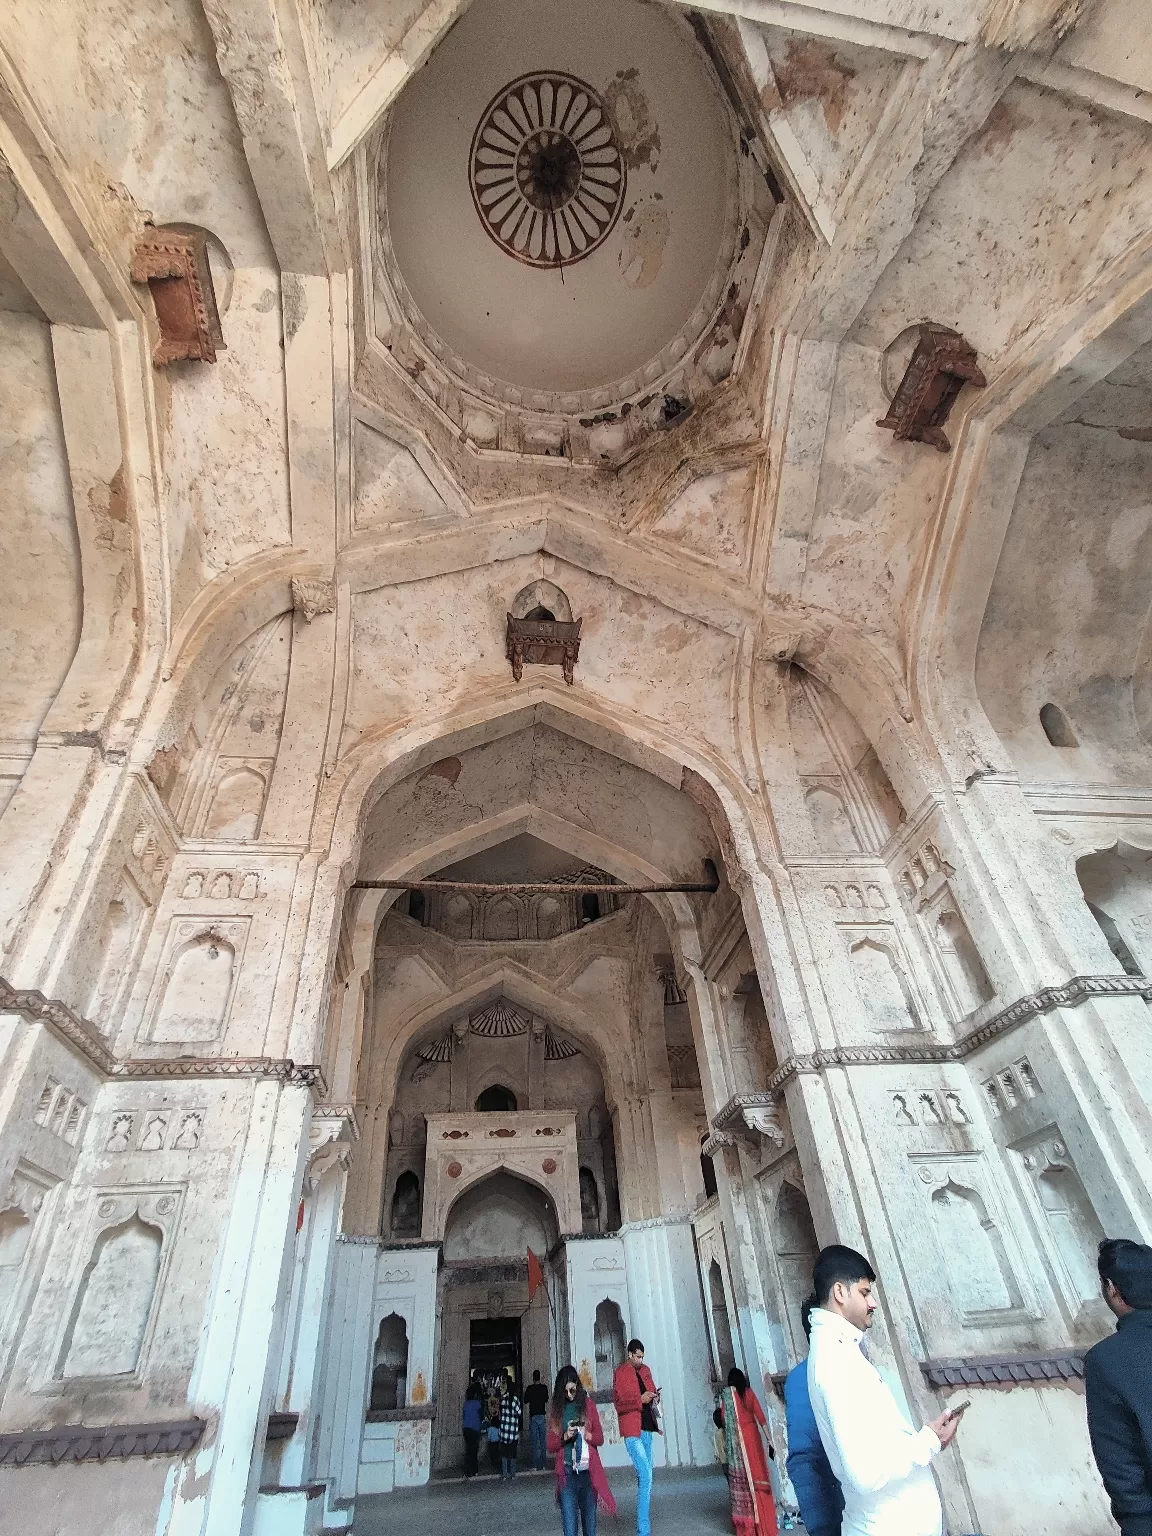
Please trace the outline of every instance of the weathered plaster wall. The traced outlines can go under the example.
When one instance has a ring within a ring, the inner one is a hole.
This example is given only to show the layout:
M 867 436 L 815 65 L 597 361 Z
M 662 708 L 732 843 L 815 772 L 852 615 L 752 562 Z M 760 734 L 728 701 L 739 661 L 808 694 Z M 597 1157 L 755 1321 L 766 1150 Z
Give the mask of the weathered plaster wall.
M 1066 411 L 1062 418 L 1033 439 L 988 605 L 977 658 L 977 683 L 983 704 L 1024 778 L 1142 784 L 1148 782 L 1148 590 L 1143 574 L 1152 555 L 1152 384 L 1143 352 Z M 1064 748 L 1049 744 L 1038 713 L 1050 701 L 1064 711 L 1080 746 Z M 1034 559 L 1040 547 L 1050 552 L 1044 561 Z
M 50 327 L 34 314 L 0 310 L 0 478 L 3 482 L 5 510 L 0 563 L 0 598 L 5 628 L 0 681 L 0 810 L 10 799 L 32 749 L 42 721 L 63 682 L 79 639 L 82 605 L 80 557 L 57 393 Z M 106 537 L 113 540 L 117 529 L 109 520 Z

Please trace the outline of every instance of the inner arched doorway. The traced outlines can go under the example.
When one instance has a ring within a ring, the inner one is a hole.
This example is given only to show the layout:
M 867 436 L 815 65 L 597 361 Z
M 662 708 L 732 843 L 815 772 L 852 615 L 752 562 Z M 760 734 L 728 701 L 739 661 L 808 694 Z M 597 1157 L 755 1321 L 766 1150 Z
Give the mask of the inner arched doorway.
M 549 1380 L 555 1364 L 550 1358 L 548 1298 L 540 1293 L 529 1303 L 528 1249 L 544 1260 L 560 1236 L 555 1206 L 545 1191 L 502 1168 L 465 1190 L 450 1208 L 445 1228 L 438 1308 L 440 1314 L 439 1407 L 433 1445 L 433 1469 L 449 1469 L 462 1462 L 462 1443 L 458 1428 L 469 1380 L 479 1380 L 487 1399 L 500 1381 L 519 1394 L 536 1369 Z

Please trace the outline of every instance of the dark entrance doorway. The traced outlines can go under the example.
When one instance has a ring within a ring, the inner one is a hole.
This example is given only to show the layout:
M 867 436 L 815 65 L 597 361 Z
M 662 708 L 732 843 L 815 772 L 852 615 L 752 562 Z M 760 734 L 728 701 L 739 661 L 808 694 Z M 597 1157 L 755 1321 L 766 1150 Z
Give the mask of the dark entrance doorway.
M 510 1377 L 517 1391 L 522 1391 L 521 1345 L 521 1319 L 517 1317 L 473 1318 L 470 1323 L 469 1374 L 491 1379 L 504 1375 Z

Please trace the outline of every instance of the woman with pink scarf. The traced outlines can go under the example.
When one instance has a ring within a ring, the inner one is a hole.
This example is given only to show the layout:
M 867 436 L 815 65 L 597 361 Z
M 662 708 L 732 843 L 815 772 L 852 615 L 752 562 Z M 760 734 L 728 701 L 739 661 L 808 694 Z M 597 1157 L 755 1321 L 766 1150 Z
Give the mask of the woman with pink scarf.
M 596 1536 L 598 1502 L 611 1514 L 615 1516 L 616 1506 L 601 1463 L 598 1447 L 603 1444 L 604 1436 L 595 1402 L 588 1396 L 575 1368 L 571 1364 L 561 1367 L 557 1375 L 550 1406 L 547 1444 L 549 1453 L 555 1456 L 556 1498 L 561 1510 L 563 1536 Z

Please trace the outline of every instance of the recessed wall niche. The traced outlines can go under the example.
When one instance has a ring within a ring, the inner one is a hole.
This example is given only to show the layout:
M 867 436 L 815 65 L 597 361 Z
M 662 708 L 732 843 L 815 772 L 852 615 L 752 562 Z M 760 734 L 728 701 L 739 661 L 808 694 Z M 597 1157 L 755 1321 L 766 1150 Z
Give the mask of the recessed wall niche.
M 169 933 L 167 962 L 162 969 L 162 986 L 149 1038 L 158 1043 L 187 1043 L 217 1040 L 226 1026 L 248 930 L 248 919 L 217 920 L 192 918 L 175 920 Z

